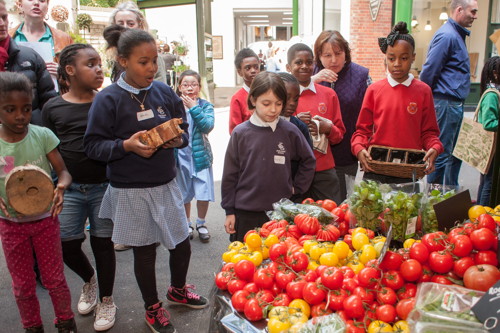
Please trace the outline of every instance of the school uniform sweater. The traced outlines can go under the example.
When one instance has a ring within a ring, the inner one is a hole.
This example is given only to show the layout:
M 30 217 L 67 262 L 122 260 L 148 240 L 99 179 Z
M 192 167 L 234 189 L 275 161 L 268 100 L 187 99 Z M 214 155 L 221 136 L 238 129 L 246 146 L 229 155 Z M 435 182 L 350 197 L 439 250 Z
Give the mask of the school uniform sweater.
M 339 143 L 342 139 L 346 130 L 342 121 L 339 101 L 336 93 L 330 88 L 325 87 L 318 84 L 314 84 L 315 92 L 311 89 L 307 89 L 302 92 L 299 98 L 297 109 L 295 115 L 296 115 L 302 112 L 310 112 L 312 117 L 317 115 L 332 121 L 332 125 L 331 130 L 328 136 L 329 145 L 327 145 L 327 153 L 323 154 L 315 150 L 313 151 L 316 158 L 316 171 L 322 171 L 334 168 L 335 164 L 334 158 L 332 154 L 330 146 Z
M 439 138 L 439 128 L 437 124 L 436 117 L 431 89 L 428 85 L 416 79 L 412 80 L 409 86 L 399 84 L 392 88 L 387 79 L 383 79 L 369 86 L 367 90 L 356 126 L 356 130 L 351 140 L 352 153 L 356 156 L 362 149 L 366 149 L 371 145 L 379 145 L 410 149 L 421 149 L 428 150 L 433 147 L 439 154 L 444 150 Z
M 290 198 L 292 194 L 292 186 L 296 194 L 305 193 L 308 189 L 313 179 L 315 166 L 315 161 L 312 150 L 303 135 L 293 123 L 279 119 L 274 133 L 270 127 L 259 127 L 247 121 L 237 126 L 232 133 L 226 152 L 221 188 L 222 196 L 221 207 L 226 210 L 226 215 L 234 214 L 235 209 L 259 212 L 272 210 L 272 204 L 283 198 Z M 292 177 L 291 163 L 293 160 L 298 161 L 298 168 L 293 182 Z
M 252 113 L 249 111 L 247 102 L 248 96 L 248 92 L 245 88 L 241 88 L 233 95 L 231 100 L 229 114 L 229 129 L 230 135 L 236 126 L 240 124 L 249 119 Z
M 174 149 L 160 149 L 148 159 L 131 152 L 125 152 L 123 142 L 139 131 L 152 129 L 158 125 L 173 118 L 182 118 L 184 123 L 179 126 L 185 131 L 182 135 L 183 143 L 180 148 L 185 147 L 188 143 L 187 125 L 185 111 L 182 101 L 169 86 L 155 80 L 149 90 L 141 90 L 135 97 L 141 102 L 147 93 L 144 103 L 145 109 L 152 112 L 147 114 L 141 113 L 144 117 L 139 120 L 140 104 L 131 94 L 114 83 L 97 94 L 90 109 L 87 129 L 84 138 L 84 149 L 89 158 L 107 163 L 107 176 L 112 186 L 120 188 L 142 188 L 163 185 L 175 178 L 176 173 L 174 153 Z

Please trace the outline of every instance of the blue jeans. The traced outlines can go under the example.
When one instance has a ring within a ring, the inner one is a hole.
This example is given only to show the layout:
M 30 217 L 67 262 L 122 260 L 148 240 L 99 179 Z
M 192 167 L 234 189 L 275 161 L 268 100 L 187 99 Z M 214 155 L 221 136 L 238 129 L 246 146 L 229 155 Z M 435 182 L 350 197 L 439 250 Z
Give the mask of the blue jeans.
M 81 184 L 73 182 L 65 191 L 64 198 L 63 209 L 59 216 L 61 233 L 61 241 L 67 241 L 86 238 L 84 230 L 87 218 L 89 219 L 90 229 L 90 235 L 102 238 L 111 237 L 113 230 L 113 222 L 109 219 L 103 219 L 98 217 L 101 202 L 109 183 L 91 184 Z
M 490 204 L 490 200 L 492 187 L 494 163 L 494 159 L 491 163 L 491 165 L 487 174 L 481 174 L 480 176 L 480 180 L 477 197 L 477 203 L 478 205 L 489 206 Z
M 433 183 L 456 186 L 458 185 L 458 178 L 462 162 L 452 155 L 459 133 L 464 111 L 463 110 L 464 106 L 462 102 L 453 101 L 435 98 L 434 101 L 437 119 L 440 130 L 440 134 L 439 138 L 442 143 L 444 148 L 444 152 L 438 156 L 435 162 L 435 171 L 428 175 L 427 182 Z

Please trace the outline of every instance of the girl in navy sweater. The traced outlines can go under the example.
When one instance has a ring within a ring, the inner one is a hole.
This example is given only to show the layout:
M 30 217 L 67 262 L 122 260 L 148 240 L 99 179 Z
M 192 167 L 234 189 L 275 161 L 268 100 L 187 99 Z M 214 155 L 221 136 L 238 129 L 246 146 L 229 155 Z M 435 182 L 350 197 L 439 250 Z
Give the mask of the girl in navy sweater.
M 125 70 L 117 81 L 97 94 L 89 113 L 88 125 L 84 140 L 85 151 L 90 158 L 106 162 L 110 184 L 104 196 L 98 217 L 113 219 L 114 225 L 112 240 L 116 243 L 132 246 L 134 254 L 134 271 L 146 308 L 146 322 L 153 332 L 175 332 L 174 328 L 157 295 L 155 269 L 156 243 L 161 242 L 170 252 L 171 285 L 168 290 L 167 301 L 174 304 L 180 304 L 194 308 L 205 308 L 208 304 L 207 299 L 190 291 L 191 285 L 186 285 L 186 279 L 191 253 L 186 216 L 180 191 L 175 180 L 176 174 L 174 148 L 182 148 L 188 144 L 187 123 L 182 101 L 171 88 L 161 82 L 153 81 L 157 66 L 158 55 L 154 38 L 146 31 L 110 26 L 104 31 L 108 44 L 116 48 L 118 53 L 117 60 Z M 166 143 L 158 149 L 150 148 L 139 140 L 140 135 L 172 118 L 182 118 L 184 134 Z

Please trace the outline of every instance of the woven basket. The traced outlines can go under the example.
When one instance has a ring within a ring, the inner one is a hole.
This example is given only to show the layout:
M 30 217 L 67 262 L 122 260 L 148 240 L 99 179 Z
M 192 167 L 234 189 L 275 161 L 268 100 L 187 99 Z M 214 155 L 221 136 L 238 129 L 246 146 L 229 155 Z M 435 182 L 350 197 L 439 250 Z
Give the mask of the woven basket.
M 383 146 L 373 145 L 368 148 L 369 155 L 374 158 L 375 152 L 382 155 L 381 158 L 374 159 L 372 161 L 368 161 L 368 165 L 374 170 L 374 173 L 390 176 L 404 178 L 412 179 L 414 174 L 417 179 L 419 179 L 425 176 L 425 172 L 426 165 L 422 160 L 425 155 L 425 152 L 421 150 L 409 149 L 405 149 Z

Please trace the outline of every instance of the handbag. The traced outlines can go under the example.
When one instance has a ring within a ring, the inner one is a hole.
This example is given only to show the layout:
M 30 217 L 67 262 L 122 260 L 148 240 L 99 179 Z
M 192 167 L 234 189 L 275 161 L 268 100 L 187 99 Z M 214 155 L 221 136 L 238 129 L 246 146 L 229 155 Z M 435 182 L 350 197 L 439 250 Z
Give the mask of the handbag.
M 465 162 L 473 167 L 483 174 L 487 173 L 493 159 L 496 145 L 496 132 L 486 131 L 481 124 L 477 121 L 481 103 L 485 95 L 489 92 L 496 92 L 500 100 L 500 93 L 495 89 L 490 88 L 484 92 L 478 104 L 472 119 L 464 117 L 461 126 L 456 145 L 453 151 L 453 155 L 457 158 Z

